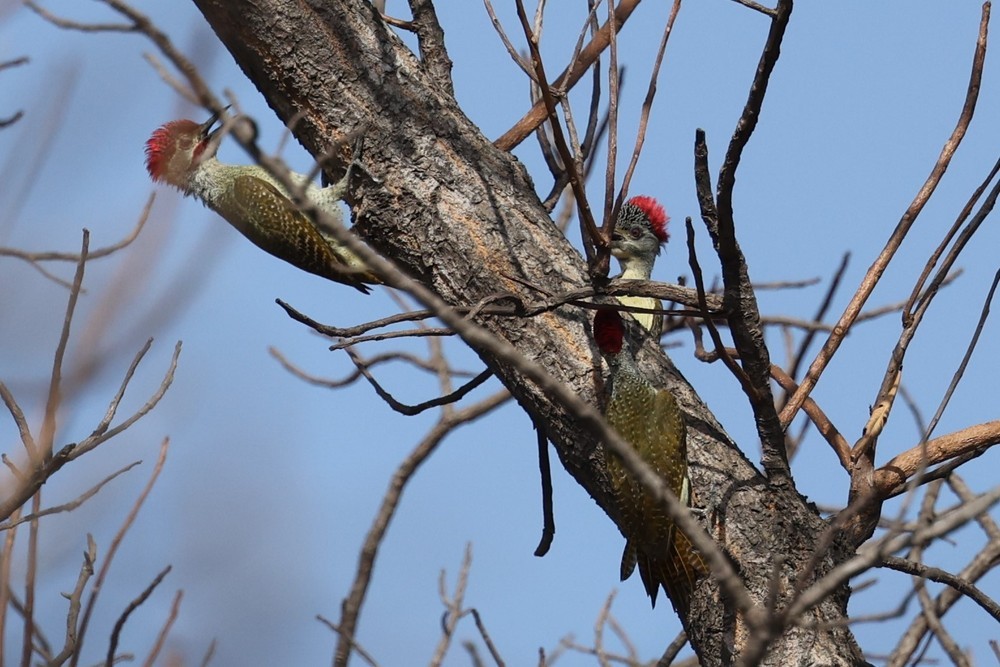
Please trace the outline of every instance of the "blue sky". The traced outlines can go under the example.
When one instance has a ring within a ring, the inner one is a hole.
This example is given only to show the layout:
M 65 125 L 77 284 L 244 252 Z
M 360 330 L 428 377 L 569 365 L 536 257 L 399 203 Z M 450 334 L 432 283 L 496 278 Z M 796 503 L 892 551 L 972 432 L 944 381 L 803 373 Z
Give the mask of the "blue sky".
M 115 242 L 131 229 L 151 191 L 158 194 L 147 228 L 129 251 L 90 265 L 67 361 L 76 370 L 96 353 L 102 367 L 69 395 L 57 442 L 79 441 L 97 424 L 131 357 L 149 335 L 157 339 L 130 389 L 123 412 L 137 408 L 158 384 L 177 339 L 184 345 L 176 381 L 161 405 L 135 428 L 63 472 L 45 490 L 45 503 L 68 501 L 117 467 L 139 458 L 146 462 L 77 511 L 43 521 L 39 614 L 51 638 L 60 639 L 66 605 L 58 593 L 72 588 L 88 530 L 102 553 L 147 477 L 163 436 L 172 439 L 167 467 L 120 552 L 101 597 L 85 659 L 103 657 L 108 631 L 121 609 L 169 562 L 174 569 L 157 593 L 129 620 L 121 644 L 142 656 L 166 616 L 175 589 L 185 596 L 168 648 L 195 665 L 213 637 L 219 640 L 215 664 L 328 664 L 335 638 L 313 616 L 337 619 L 361 542 L 393 471 L 436 417 L 404 418 L 393 413 L 363 384 L 335 392 L 311 387 L 289 374 L 267 353 L 271 345 L 314 374 L 339 378 L 351 369 L 348 359 L 286 317 L 273 301 L 280 297 L 321 322 L 344 326 L 395 312 L 384 293 L 367 297 L 288 267 L 257 250 L 197 202 L 149 184 L 141 147 L 152 130 L 170 118 L 206 115 L 180 101 L 140 56 L 152 47 L 137 35 L 66 33 L 10 2 L 0 6 L 0 61 L 26 55 L 31 64 L 1 72 L 0 118 L 24 108 L 25 119 L 0 133 L 0 246 L 74 251 L 86 226 L 95 248 Z M 979 19 L 979 3 L 855 2 L 797 4 L 757 132 L 744 155 L 735 194 L 737 231 L 755 282 L 829 277 L 846 251 L 853 257 L 832 312 L 837 315 L 925 178 L 957 118 L 965 92 Z M 545 559 L 532 556 L 542 526 L 534 439 L 527 416 L 512 405 L 450 436 L 412 481 L 383 545 L 358 637 L 383 665 L 419 664 L 428 660 L 439 637 L 438 575 L 443 568 L 453 584 L 466 543 L 473 543 L 474 559 L 466 603 L 477 608 L 509 665 L 530 664 L 568 633 L 587 645 L 603 601 L 616 589 L 614 612 L 646 660 L 656 657 L 681 626 L 666 603 L 651 612 L 638 581 L 617 582 L 622 540 L 610 521 L 556 463 L 554 474 L 557 537 Z M 766 18 L 735 3 L 716 0 L 684 4 L 669 45 L 647 140 L 630 192 L 659 197 L 673 218 L 674 241 L 653 276 L 669 282 L 688 273 L 681 246 L 684 216 L 698 217 L 691 167 L 694 129 L 705 128 L 715 171 L 739 116 L 767 29 Z M 36 422 L 67 293 L 23 263 L 6 258 L 0 262 L 0 375 Z M 959 263 L 966 273 L 940 296 L 908 354 L 904 383 L 927 416 L 933 413 L 971 335 L 997 262 L 998 232 L 990 220 Z M 526 87 L 477 2 L 439 2 L 460 104 L 490 139 L 501 135 L 526 110 Z M 930 250 L 996 159 L 1000 83 L 989 55 L 978 112 L 962 149 L 869 304 L 875 306 L 905 299 Z M 859 436 L 899 331 L 899 317 L 891 314 L 853 331 L 813 395 L 850 440 Z M 193 58 L 217 93 L 228 88 L 260 123 L 263 147 L 276 147 L 283 129 L 189 2 L 137 3 Z M 747 402 L 725 369 L 695 361 L 688 336 L 668 352 L 752 461 L 759 457 Z M 668 3 L 646 2 L 638 9 L 619 43 L 628 72 L 622 107 L 622 144 L 629 145 Z M 996 418 L 997 328 L 991 321 L 937 434 Z M 844 503 L 848 480 L 826 445 L 811 433 L 793 466 L 801 492 L 818 504 Z M 964 600 L 946 621 L 960 644 L 984 662 L 998 630 L 986 614 Z M 560 70 L 576 39 L 580 12 L 552 7 L 543 50 L 550 73 Z M 764 315 L 811 316 L 824 285 L 759 295 Z M 852 612 L 865 615 L 893 608 L 908 579 L 878 570 L 879 586 L 852 598 Z M 390 365 L 378 377 L 402 400 L 414 403 L 434 395 L 436 381 Z M 912 418 L 900 405 L 879 445 L 881 463 L 917 442 Z M 927 557 L 945 569 L 961 567 L 982 539 L 969 529 Z M 904 624 L 858 625 L 857 636 L 866 651 L 886 652 Z M 973 490 L 990 489 L 997 454 L 990 452 L 962 471 Z M 516 149 L 544 196 L 550 181 L 532 140 Z M 108 20 L 101 3 L 51 3 L 50 8 L 82 20 Z M 459 642 L 476 634 L 466 619 L 446 664 L 468 664 Z M 698 249 L 708 278 L 718 273 L 702 227 Z M 481 370 L 474 356 L 451 340 L 446 349 L 470 370 Z M 0 418 L 3 451 L 17 451 L 16 429 Z M 302 172 L 311 161 L 293 141 L 284 154 Z M 768 336 L 774 361 L 784 361 L 783 338 L 775 330 Z M 26 167 L 42 143 L 49 157 L 34 173 Z M 517 34 L 511 7 L 497 7 L 512 36 Z M 559 665 L 594 664 L 594 658 L 570 654 Z M 225 145 L 222 159 L 245 161 L 237 147 Z M 589 190 L 599 208 L 603 183 L 594 181 Z M 979 585 L 996 595 L 994 574 Z M 404 15 L 405 3 L 395 0 L 388 11 Z M 497 388 L 491 381 L 473 399 Z M 425 354 L 423 343 L 403 347 Z

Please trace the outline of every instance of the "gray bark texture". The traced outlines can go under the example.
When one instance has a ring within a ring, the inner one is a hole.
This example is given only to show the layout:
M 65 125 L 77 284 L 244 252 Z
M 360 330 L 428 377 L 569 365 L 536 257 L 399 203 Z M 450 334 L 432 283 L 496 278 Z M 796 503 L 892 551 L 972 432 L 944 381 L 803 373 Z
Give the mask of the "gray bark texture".
M 348 132 L 366 125 L 363 161 L 378 182 L 360 177 L 351 196 L 358 234 L 383 255 L 451 305 L 471 305 L 505 291 L 535 302 L 539 296 L 519 280 L 554 295 L 589 284 L 585 262 L 543 210 L 529 175 L 514 157 L 497 149 L 460 110 L 438 72 L 430 74 L 365 0 L 194 0 L 225 45 L 283 122 L 299 115 L 294 135 L 315 155 L 321 155 Z M 812 506 L 793 490 L 773 489 L 724 432 L 701 399 L 652 341 L 645 341 L 639 364 L 652 380 L 674 392 L 687 416 L 692 479 L 698 505 L 707 509 L 703 525 L 730 556 L 754 600 L 763 605 L 774 594 L 778 608 L 794 591 L 826 525 Z M 533 318 L 481 317 L 478 322 L 596 406 L 604 372 L 590 332 L 591 311 L 569 306 Z M 594 436 L 540 389 L 486 350 L 475 350 L 551 439 L 565 468 L 614 520 L 602 452 Z M 761 665 L 865 665 L 845 624 L 848 589 L 846 585 L 776 637 Z M 703 666 L 734 663 L 748 637 L 745 622 L 723 601 L 717 581 L 706 579 L 699 585 L 684 625 Z M 822 556 L 805 584 L 851 555 L 837 542 Z M 533 443 L 525 441 L 524 456 L 535 456 Z

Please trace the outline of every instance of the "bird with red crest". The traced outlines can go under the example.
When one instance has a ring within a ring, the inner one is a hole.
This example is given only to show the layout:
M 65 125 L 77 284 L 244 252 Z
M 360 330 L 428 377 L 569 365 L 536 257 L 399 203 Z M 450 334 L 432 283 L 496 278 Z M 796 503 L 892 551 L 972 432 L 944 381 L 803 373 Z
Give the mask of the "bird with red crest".
M 611 252 L 619 261 L 623 272 L 617 278 L 631 280 L 649 280 L 656 259 L 669 237 L 667 226 L 669 219 L 663 207 L 654 198 L 647 196 L 636 196 L 627 201 L 620 210 L 612 237 Z M 663 314 L 643 313 L 632 313 L 636 320 L 657 340 L 662 332 Z M 624 305 L 652 309 L 663 309 L 660 300 L 650 297 L 624 296 L 617 299 Z
M 213 140 L 221 128 L 212 129 L 220 117 L 214 114 L 202 125 L 187 119 L 168 122 L 153 132 L 146 144 L 146 168 L 153 180 L 164 182 L 200 200 L 261 249 L 303 270 L 353 287 L 367 294 L 369 284 L 382 282 L 357 255 L 316 224 L 295 205 L 285 187 L 260 166 L 224 164 L 215 157 L 219 140 Z M 304 187 L 306 197 L 328 215 L 340 221 L 343 217 L 339 202 L 346 196 L 351 168 L 340 182 L 323 188 L 318 187 L 304 175 L 291 172 L 290 178 L 297 186 Z

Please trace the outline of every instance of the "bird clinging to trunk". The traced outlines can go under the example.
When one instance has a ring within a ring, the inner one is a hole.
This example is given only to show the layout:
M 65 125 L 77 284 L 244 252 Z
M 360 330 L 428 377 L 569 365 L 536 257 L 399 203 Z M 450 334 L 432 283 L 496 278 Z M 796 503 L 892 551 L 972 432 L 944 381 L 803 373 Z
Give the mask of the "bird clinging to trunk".
M 653 197 L 637 196 L 622 205 L 612 237 L 611 252 L 619 261 L 622 268 L 621 279 L 649 280 L 656 258 L 669 237 L 666 227 L 669 219 L 664 209 Z M 662 332 L 663 314 L 631 313 L 635 318 L 656 340 Z M 660 300 L 650 297 L 622 296 L 617 298 L 623 305 L 655 309 L 663 308 Z
M 610 396 L 606 405 L 605 416 L 609 424 L 663 480 L 669 490 L 686 506 L 691 504 L 684 416 L 674 396 L 668 391 L 654 387 L 638 368 L 632 354 L 625 346 L 623 321 L 618 312 L 610 308 L 596 311 L 594 322 L 594 336 L 600 350 L 610 367 Z M 654 606 L 661 585 L 678 612 L 686 615 L 692 590 L 697 579 L 707 572 L 706 566 L 685 535 L 679 531 L 659 502 L 653 497 L 624 469 L 618 457 L 606 451 L 605 460 L 626 541 L 620 571 L 622 582 L 630 576 L 637 565 L 644 587 Z
M 294 204 L 287 190 L 262 167 L 255 165 L 234 165 L 221 163 L 215 156 L 218 142 L 211 141 L 218 130 L 212 131 L 219 114 L 213 114 L 206 123 L 198 124 L 190 120 L 171 121 L 157 129 L 146 143 L 146 167 L 152 179 L 174 186 L 186 195 L 192 195 L 218 214 L 256 245 L 271 254 L 303 270 L 353 287 L 365 293 L 370 291 L 366 284 L 382 282 L 356 255 L 319 227 Z M 342 180 L 323 189 L 308 181 L 306 176 L 292 172 L 289 177 L 298 185 L 305 185 L 305 193 L 309 200 L 329 215 L 341 220 L 343 216 L 339 202 L 347 195 L 350 167 Z

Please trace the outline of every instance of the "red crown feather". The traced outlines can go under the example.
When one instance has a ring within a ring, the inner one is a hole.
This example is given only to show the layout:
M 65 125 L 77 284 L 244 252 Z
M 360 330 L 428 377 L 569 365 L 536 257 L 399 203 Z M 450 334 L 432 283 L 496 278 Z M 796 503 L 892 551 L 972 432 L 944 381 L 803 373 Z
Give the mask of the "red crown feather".
M 650 222 L 654 233 L 662 244 L 670 238 L 666 228 L 669 218 L 665 210 L 654 198 L 647 196 L 637 196 L 630 199 L 628 203 L 640 209 Z
M 199 125 L 191 120 L 182 119 L 169 122 L 154 131 L 145 144 L 146 165 L 147 171 L 154 180 L 163 180 L 171 154 L 175 149 L 175 137 L 181 133 L 194 133 L 198 131 Z

